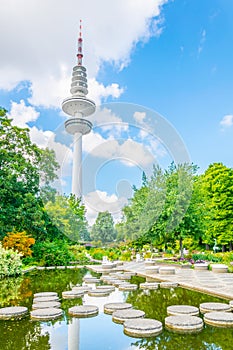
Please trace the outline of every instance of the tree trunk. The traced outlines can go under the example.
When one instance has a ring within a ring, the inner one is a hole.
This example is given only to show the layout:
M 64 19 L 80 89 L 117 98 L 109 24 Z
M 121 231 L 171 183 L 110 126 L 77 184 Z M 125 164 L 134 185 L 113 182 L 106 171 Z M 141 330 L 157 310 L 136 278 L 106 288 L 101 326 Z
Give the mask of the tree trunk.
M 233 249 L 233 242 L 231 240 L 229 243 L 229 251 L 232 251 Z
M 207 251 L 211 249 L 210 248 L 209 244 L 206 244 L 206 249 Z
M 180 249 L 180 257 L 183 258 L 184 258 L 183 245 L 183 241 L 181 235 L 179 239 Z
M 226 245 L 222 245 L 222 252 L 226 252 Z

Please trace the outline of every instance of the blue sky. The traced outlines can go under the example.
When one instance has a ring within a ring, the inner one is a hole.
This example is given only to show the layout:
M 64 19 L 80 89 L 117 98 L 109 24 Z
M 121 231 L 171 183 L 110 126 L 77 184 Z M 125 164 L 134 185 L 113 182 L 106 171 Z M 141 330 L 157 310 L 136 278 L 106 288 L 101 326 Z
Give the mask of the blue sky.
M 232 168 L 233 130 L 233 2 L 226 0 L 122 0 L 116 2 L 88 0 L 84 2 L 77 0 L 60 1 L 59 6 L 55 6 L 55 0 L 49 2 L 13 0 L 10 7 L 8 0 L 3 0 L 0 29 L 1 41 L 0 74 L 0 105 L 7 109 L 15 124 L 29 127 L 32 140 L 42 147 L 48 146 L 55 149 L 61 166 L 57 186 L 60 191 L 69 193 L 72 162 L 72 139 L 64 133 L 63 123 L 67 117 L 61 112 L 61 101 L 69 95 L 72 68 L 76 63 L 76 44 L 79 18 L 83 19 L 84 53 L 84 64 L 87 68 L 89 80 L 89 95 L 99 107 L 96 114 L 90 118 L 94 127 L 92 133 L 83 138 L 84 181 L 83 185 L 89 218 L 92 223 L 100 210 L 110 210 L 116 218 L 121 216 L 120 209 L 130 195 L 132 185 L 140 186 L 142 170 L 150 176 L 152 164 L 156 163 L 165 168 L 173 160 L 188 160 L 198 165 L 202 173 L 212 162 L 221 162 Z

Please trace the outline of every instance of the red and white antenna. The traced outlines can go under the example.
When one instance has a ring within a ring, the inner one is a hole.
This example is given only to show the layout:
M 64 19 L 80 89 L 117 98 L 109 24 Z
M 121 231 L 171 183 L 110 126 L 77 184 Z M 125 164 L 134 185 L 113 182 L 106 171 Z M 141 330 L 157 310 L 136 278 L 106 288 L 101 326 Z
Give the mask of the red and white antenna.
M 79 33 L 78 44 L 78 52 L 77 56 L 78 60 L 78 65 L 82 66 L 82 60 L 83 56 L 82 49 L 82 41 L 83 43 L 82 34 L 82 20 L 80 20 L 80 24 L 79 29 L 80 29 Z

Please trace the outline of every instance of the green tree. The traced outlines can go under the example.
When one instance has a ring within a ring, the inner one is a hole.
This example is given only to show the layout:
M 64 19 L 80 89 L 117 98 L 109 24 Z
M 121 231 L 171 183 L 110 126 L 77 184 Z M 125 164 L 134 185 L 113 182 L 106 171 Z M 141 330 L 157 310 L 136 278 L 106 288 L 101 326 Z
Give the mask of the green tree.
M 213 245 L 216 238 L 217 244 L 222 245 L 224 250 L 225 245 L 228 245 L 230 250 L 232 250 L 233 234 L 233 169 L 227 167 L 221 163 L 215 163 L 210 165 L 202 177 L 202 186 L 205 209 L 206 216 L 205 214 L 206 227 L 204 240 L 208 245 Z
M 71 240 L 78 241 L 83 238 L 87 236 L 87 222 L 85 216 L 85 207 L 81 204 L 81 200 L 73 195 L 68 196 L 56 195 L 55 200 L 53 201 L 49 201 L 45 206 L 47 213 L 50 217 L 54 226 L 67 237 Z
M 96 241 L 100 240 L 103 244 L 113 241 L 116 237 L 116 232 L 114 227 L 114 223 L 112 215 L 107 211 L 103 212 L 98 213 L 98 215 L 94 224 L 92 227 L 91 234 L 91 239 Z

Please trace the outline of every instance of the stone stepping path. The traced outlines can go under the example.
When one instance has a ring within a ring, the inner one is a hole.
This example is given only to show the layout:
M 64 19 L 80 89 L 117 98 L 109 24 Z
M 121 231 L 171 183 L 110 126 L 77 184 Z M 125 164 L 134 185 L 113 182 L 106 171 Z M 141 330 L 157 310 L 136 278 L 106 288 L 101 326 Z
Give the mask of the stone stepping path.
M 68 309 L 69 316 L 70 315 L 75 317 L 84 318 L 89 317 L 93 317 L 97 315 L 98 315 L 99 310 L 97 306 L 91 305 L 78 305 L 80 306 L 75 306 Z
M 203 322 L 201 318 L 196 316 L 190 316 L 186 315 L 184 316 L 179 315 L 177 316 L 169 316 L 165 318 L 165 327 L 169 330 L 180 332 L 196 332 L 202 330 L 203 326 Z
M 13 306 L 9 307 L 5 307 L 0 309 L 0 319 L 5 320 L 12 320 L 21 318 L 27 315 L 28 311 L 28 309 L 27 307 L 19 306 Z
M 85 283 L 99 283 L 100 281 L 100 279 L 95 277 L 87 276 L 89 277 L 84 277 L 83 280 Z
M 141 283 L 140 285 L 140 289 L 146 289 L 153 290 L 158 289 L 159 284 L 155 282 L 144 282 L 146 283 Z
M 61 303 L 56 301 L 52 301 L 50 302 L 43 302 L 33 303 L 32 308 L 32 310 L 40 309 L 49 308 L 60 308 L 61 304 Z
M 200 304 L 200 312 L 204 314 L 205 313 L 217 311 L 227 312 L 231 312 L 231 306 L 228 304 L 222 303 L 206 302 L 208 303 L 204 303 Z
M 88 296 L 97 297 L 102 297 L 107 296 L 113 291 L 110 289 L 93 289 L 89 291 L 88 292 Z
M 230 307 L 231 307 L 231 311 L 233 311 L 233 301 L 232 299 L 229 303 Z
M 72 289 L 72 291 L 79 292 L 88 293 L 91 289 L 92 291 L 92 287 L 88 286 L 74 286 Z
M 132 309 L 132 304 L 128 303 L 121 302 L 118 302 L 114 303 L 108 303 L 104 305 L 104 312 L 107 314 L 111 314 L 115 311 L 129 309 L 127 310 Z
M 198 308 L 194 306 L 184 305 L 172 305 L 167 307 L 167 313 L 169 316 L 186 315 L 195 316 L 199 315 L 199 310 Z
M 122 291 L 128 291 L 137 290 L 138 287 L 137 284 L 121 284 L 123 285 L 119 285 L 119 290 Z
M 130 310 L 126 309 L 127 310 L 122 310 L 114 311 L 112 314 L 112 320 L 117 323 L 123 323 L 127 320 L 132 319 L 144 318 L 145 316 L 145 312 L 141 310 L 129 309 Z
M 152 337 L 156 336 L 162 332 L 163 327 L 161 322 L 153 319 L 137 319 L 135 320 L 128 320 L 124 322 L 124 333 L 129 336 L 142 338 L 147 337 Z
M 115 291 L 115 286 L 107 285 L 99 285 L 101 286 L 97 286 L 96 289 L 106 290 L 107 289 L 113 291 Z
M 61 309 L 55 308 L 46 308 L 44 309 L 39 309 L 31 311 L 31 319 L 34 320 L 38 320 L 42 321 L 52 320 L 60 317 L 63 315 L 63 311 Z
M 84 292 L 82 291 L 75 291 L 71 290 L 73 291 L 66 291 L 62 292 L 62 295 L 63 299 L 71 299 L 80 298 L 84 296 Z
M 34 296 L 34 298 L 41 297 L 57 297 L 58 295 L 58 293 L 54 292 L 38 292 L 40 293 L 35 293 Z
M 204 322 L 209 325 L 223 327 L 233 327 L 233 313 L 227 312 L 209 312 L 204 314 Z
M 178 287 L 178 283 L 174 282 L 161 282 L 160 284 L 160 288 L 174 288 Z
M 36 303 L 42 302 L 59 301 L 59 297 L 57 296 L 43 296 L 41 297 L 34 297 L 33 301 L 34 305 Z

